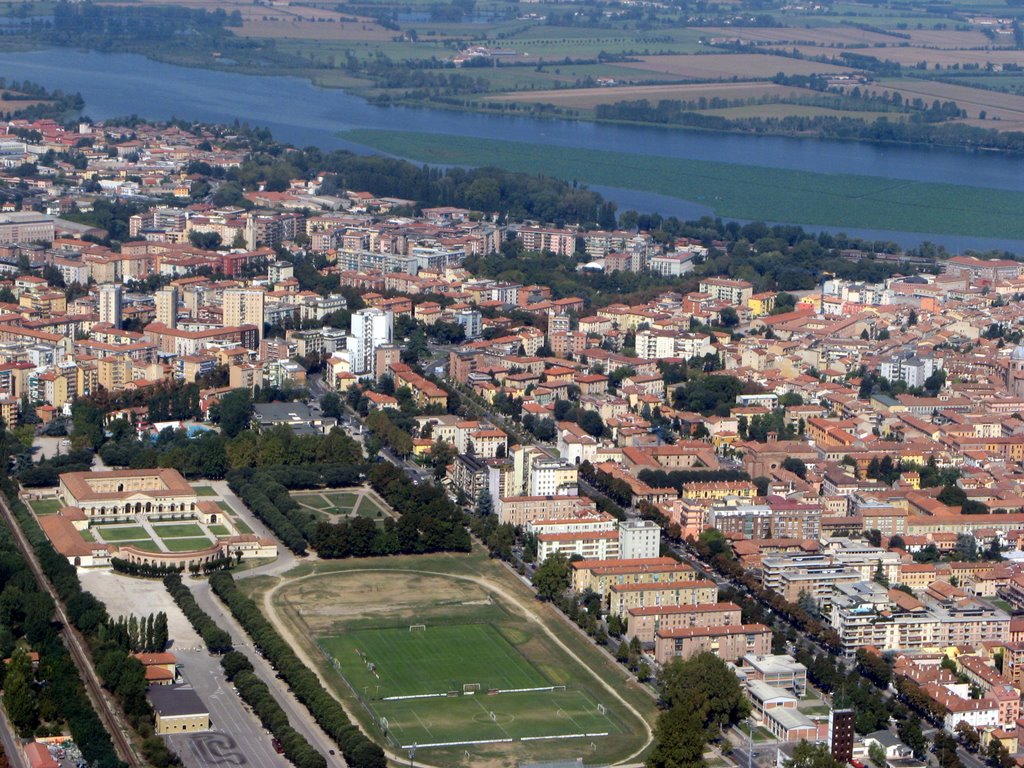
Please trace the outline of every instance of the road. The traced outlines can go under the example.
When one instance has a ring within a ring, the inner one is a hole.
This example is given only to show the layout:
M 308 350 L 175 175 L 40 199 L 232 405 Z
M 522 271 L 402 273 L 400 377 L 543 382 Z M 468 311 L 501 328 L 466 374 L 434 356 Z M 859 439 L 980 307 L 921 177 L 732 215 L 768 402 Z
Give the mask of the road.
M 188 767 L 212 768 L 226 764 L 240 768 L 247 766 L 254 768 L 287 768 L 289 761 L 273 749 L 270 736 L 257 718 L 240 698 L 232 685 L 226 681 L 218 659 L 204 650 L 175 650 L 181 664 L 184 682 L 192 687 L 210 711 L 212 731 L 202 733 L 178 734 L 166 737 L 170 745 Z
M 102 687 L 81 637 L 68 618 L 63 604 L 49 580 L 45 577 L 34 551 L 16 519 L 5 497 L 0 493 L 0 512 L 13 532 L 15 543 L 23 555 L 38 584 L 50 595 L 54 602 L 56 619 L 62 626 L 61 635 L 82 679 L 95 711 L 111 737 L 118 756 L 132 768 L 144 768 L 145 762 L 135 751 L 131 742 L 127 725 L 122 722 L 120 710 Z
M 11 768 L 29 768 L 27 760 L 21 748 L 21 741 L 17 736 L 11 724 L 8 719 L 4 709 L 0 706 L 0 743 L 2 743 L 4 751 Z
M 209 614 L 216 624 L 229 633 L 236 649 L 246 655 L 253 665 L 255 673 L 266 682 L 272 695 L 285 712 L 292 727 L 308 739 L 311 745 L 327 758 L 329 765 L 344 766 L 345 762 L 340 755 L 331 755 L 338 749 L 332 739 L 316 724 L 306 708 L 287 690 L 284 683 L 278 680 L 274 668 L 252 646 L 249 637 L 222 603 L 214 596 L 207 579 L 196 579 L 189 577 L 186 581 L 201 608 Z M 265 571 L 254 569 L 249 575 Z M 263 738 L 269 743 L 269 735 Z M 276 564 L 262 568 L 270 568 Z

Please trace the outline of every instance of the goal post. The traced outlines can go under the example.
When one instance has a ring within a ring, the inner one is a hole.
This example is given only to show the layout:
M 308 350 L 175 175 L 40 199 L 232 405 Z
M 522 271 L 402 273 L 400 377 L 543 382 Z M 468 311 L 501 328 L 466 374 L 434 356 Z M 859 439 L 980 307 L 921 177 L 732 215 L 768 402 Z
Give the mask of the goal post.
M 599 703 L 596 706 L 597 713 L 603 716 L 607 714 L 606 708 L 603 704 Z
M 463 683 L 463 695 L 472 695 L 479 692 L 481 689 L 481 683 Z
M 425 631 L 427 625 L 423 624 L 413 624 L 409 626 L 409 632 L 418 631 Z

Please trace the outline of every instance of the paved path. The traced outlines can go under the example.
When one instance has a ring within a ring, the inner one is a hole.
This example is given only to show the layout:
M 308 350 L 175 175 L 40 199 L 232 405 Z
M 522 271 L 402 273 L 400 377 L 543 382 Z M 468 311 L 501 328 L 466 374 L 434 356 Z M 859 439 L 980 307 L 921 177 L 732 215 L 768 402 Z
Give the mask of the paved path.
M 342 766 L 346 764 L 340 755 L 332 756 L 331 752 L 337 750 L 337 745 L 315 722 L 306 707 L 299 702 L 287 688 L 285 683 L 275 679 L 277 674 L 269 662 L 256 652 L 248 635 L 217 597 L 213 595 L 207 579 L 196 579 L 189 577 L 186 581 L 201 608 L 211 616 L 217 625 L 229 633 L 235 648 L 246 655 L 253 665 L 256 674 L 267 684 L 271 694 L 288 716 L 289 723 L 311 743 L 327 760 L 329 766 Z
M 618 763 L 619 765 L 637 760 L 653 739 L 652 729 L 646 720 L 635 707 L 622 697 L 618 690 L 597 674 L 540 619 L 533 610 L 529 609 L 522 598 L 500 585 L 486 578 L 423 570 L 402 570 L 406 573 L 437 576 L 471 582 L 499 596 L 519 611 L 526 619 L 538 625 L 548 638 L 591 674 L 594 679 L 615 699 L 642 723 L 645 739 L 644 745 L 633 754 Z M 263 595 L 263 608 L 264 614 L 292 647 L 306 665 L 316 673 L 329 691 L 330 689 L 319 671 L 318 661 L 310 658 L 290 627 L 278 617 L 273 598 L 283 587 L 295 584 L 306 579 L 319 577 L 324 574 L 313 573 L 296 579 L 281 580 Z M 347 569 L 343 573 L 365 573 L 369 572 L 394 573 L 394 570 L 379 568 Z M 391 751 L 385 745 L 385 752 L 390 759 L 397 762 L 403 762 L 408 757 Z M 352 721 L 357 721 L 351 710 L 345 703 L 340 702 Z M 430 765 L 420 761 L 420 765 Z

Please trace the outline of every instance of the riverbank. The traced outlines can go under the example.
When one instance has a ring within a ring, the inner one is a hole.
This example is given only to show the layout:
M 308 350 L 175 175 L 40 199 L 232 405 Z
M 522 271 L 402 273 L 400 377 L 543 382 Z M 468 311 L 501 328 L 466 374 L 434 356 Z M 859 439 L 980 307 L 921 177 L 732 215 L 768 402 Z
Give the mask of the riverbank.
M 1024 208 L 1024 193 L 958 185 L 902 181 L 862 175 L 819 173 L 758 167 L 724 162 L 642 156 L 625 153 L 410 132 L 353 130 L 341 134 L 343 138 L 410 160 L 438 165 L 493 166 L 528 173 L 541 173 L 588 184 L 621 187 L 683 198 L 708 207 L 719 217 L 768 221 L 799 221 L 805 224 L 1018 239 L 1024 238 L 1024 223 L 1019 214 Z
M 965 235 L 952 235 L 944 220 L 970 201 L 976 188 L 999 199 L 1001 190 L 1024 193 L 1024 178 L 1019 164 L 995 153 L 971 153 L 905 146 L 887 147 L 857 143 L 719 134 L 648 127 L 586 123 L 400 107 L 380 107 L 342 90 L 325 90 L 293 77 L 257 76 L 189 68 L 155 62 L 139 55 L 114 53 L 106 54 L 61 48 L 30 52 L 0 53 L 0 69 L 8 79 L 28 80 L 84 96 L 87 114 L 96 120 L 134 114 L 149 120 L 181 119 L 224 124 L 239 122 L 269 129 L 279 142 L 328 150 L 343 149 L 365 154 L 376 150 L 340 133 L 359 129 L 372 134 L 405 126 L 444 137 L 441 141 L 454 146 L 466 139 L 494 139 L 512 142 L 528 142 L 557 156 L 581 149 L 624 154 L 626 160 L 605 158 L 600 162 L 628 167 L 634 162 L 657 166 L 683 159 L 727 164 L 727 180 L 737 175 L 736 166 L 750 166 L 758 173 L 773 175 L 774 169 L 826 176 L 833 173 L 863 176 L 895 189 L 907 182 L 945 185 L 950 179 L 969 180 L 971 185 L 953 194 L 953 206 L 926 220 L 938 222 L 939 228 L 923 228 L 923 218 L 912 227 L 896 216 L 861 220 L 867 222 L 885 222 L 878 226 L 851 224 L 847 200 L 837 200 L 832 210 L 810 222 L 795 203 L 786 210 L 761 211 L 769 221 L 801 225 L 807 229 L 842 230 L 854 236 L 897 242 L 909 249 L 929 240 L 952 250 L 1005 250 L 1024 253 L 1024 239 L 1013 235 L 985 238 L 969 224 L 955 228 Z M 682 184 L 682 171 L 660 181 L 655 193 L 642 172 L 633 174 L 642 183 L 635 189 L 625 188 L 623 173 L 609 173 L 590 183 L 623 211 L 630 209 L 689 219 L 726 209 L 712 192 L 697 200 L 697 175 Z M 581 180 L 595 177 L 585 163 L 565 171 L 567 178 Z M 485 165 L 497 163 L 492 150 L 475 158 Z M 550 172 L 541 162 L 529 165 L 530 172 Z M 790 193 L 784 188 L 768 193 L 785 201 Z M 395 155 L 407 155 L 403 147 L 392 146 Z

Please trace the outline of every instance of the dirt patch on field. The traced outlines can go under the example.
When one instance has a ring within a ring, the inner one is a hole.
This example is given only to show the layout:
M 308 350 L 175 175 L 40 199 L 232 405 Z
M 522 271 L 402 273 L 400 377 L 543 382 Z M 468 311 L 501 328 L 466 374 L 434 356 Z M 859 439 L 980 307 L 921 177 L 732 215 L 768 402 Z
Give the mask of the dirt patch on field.
M 432 610 L 444 609 L 451 610 L 464 606 L 477 606 L 491 603 L 491 597 L 485 590 L 473 583 L 440 577 L 395 571 L 388 573 L 379 572 L 325 575 L 321 578 L 299 581 L 284 590 L 282 602 L 315 634 L 329 634 L 342 624 L 360 620 L 386 617 L 389 624 L 400 623 L 406 618 L 421 617 Z
M 653 103 L 663 99 L 684 101 L 704 98 L 743 99 L 774 95 L 783 97 L 806 95 L 806 91 L 797 88 L 766 83 L 741 82 L 708 84 L 633 86 L 609 88 L 573 89 L 511 93 L 493 99 L 526 103 L 548 103 L 563 107 L 590 109 L 602 104 L 613 104 L 617 102 L 647 99 Z
M 726 79 L 735 77 L 746 78 L 769 78 L 780 72 L 790 75 L 827 74 L 842 74 L 851 72 L 850 68 L 815 62 L 763 54 L 703 54 L 695 55 L 640 56 L 639 62 L 622 63 L 622 67 L 644 69 L 693 80 Z

